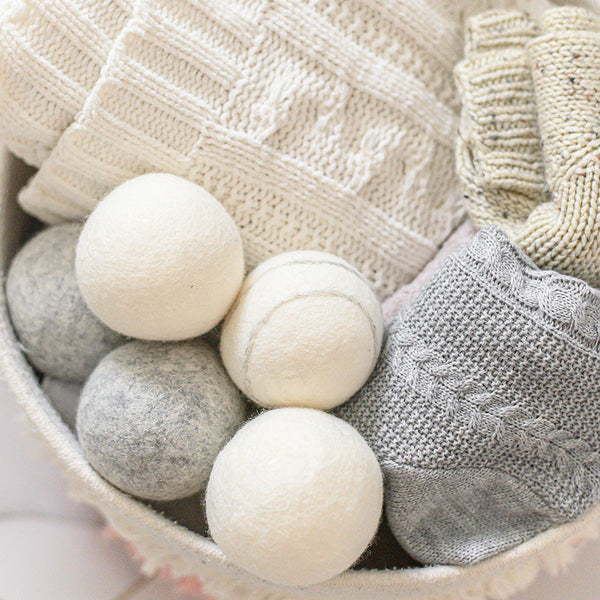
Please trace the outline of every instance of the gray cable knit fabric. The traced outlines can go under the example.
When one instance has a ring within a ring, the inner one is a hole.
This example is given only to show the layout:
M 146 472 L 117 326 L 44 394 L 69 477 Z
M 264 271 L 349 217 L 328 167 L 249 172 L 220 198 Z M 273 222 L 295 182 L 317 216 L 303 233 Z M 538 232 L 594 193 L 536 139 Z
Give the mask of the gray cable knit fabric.
M 410 554 L 426 564 L 471 564 L 521 542 L 551 526 L 576 518 L 599 499 L 600 464 L 597 452 L 600 445 L 600 293 L 580 280 L 536 267 L 495 225 L 482 229 L 472 242 L 451 256 L 408 307 L 392 322 L 381 358 L 369 382 L 353 399 L 338 409 L 337 414 L 351 423 L 367 440 L 380 460 L 386 481 L 387 520 L 400 543 Z

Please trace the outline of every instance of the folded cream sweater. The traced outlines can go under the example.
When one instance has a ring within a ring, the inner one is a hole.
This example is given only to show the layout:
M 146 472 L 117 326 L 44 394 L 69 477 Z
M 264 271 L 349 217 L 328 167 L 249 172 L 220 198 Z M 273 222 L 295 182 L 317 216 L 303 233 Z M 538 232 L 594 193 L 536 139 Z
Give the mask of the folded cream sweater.
M 227 207 L 242 230 L 249 268 L 276 252 L 302 248 L 334 252 L 358 267 L 384 298 L 414 277 L 464 217 L 452 159 L 458 107 L 451 69 L 462 53 L 463 14 L 498 4 L 514 4 L 508 0 L 13 0 L 1 0 L 10 6 L 0 22 L 0 138 L 17 154 L 42 169 L 19 198 L 26 209 L 48 223 L 84 217 L 109 190 L 126 179 L 149 171 L 169 171 L 204 185 Z
M 48 134 L 28 151 L 5 135 L 13 150 L 40 163 L 62 129 L 67 128 L 20 199 L 25 208 L 48 223 L 84 217 L 107 192 L 122 181 L 148 171 L 167 171 L 190 179 L 208 188 L 230 211 L 242 231 L 249 268 L 276 252 L 303 248 L 335 252 L 359 268 L 372 281 L 383 298 L 411 279 L 431 258 L 462 217 L 452 156 L 458 109 L 451 68 L 462 52 L 462 3 L 436 0 L 359 0 L 306 2 L 299 0 L 141 0 L 108 52 L 110 34 L 91 36 L 96 43 L 88 61 L 65 74 L 78 85 L 64 84 L 76 97 L 57 101 L 60 116 L 36 117 Z M 68 0 L 29 0 L 25 3 L 46 12 Z M 25 115 L 15 112 L 22 122 L 37 105 L 10 93 Z M 23 56 L 21 43 L 3 32 L 1 43 L 11 44 L 12 55 Z M 65 31 L 71 30 L 69 14 L 80 24 L 79 17 L 67 10 L 55 16 Z M 4 61 L 3 67 L 19 80 L 20 68 Z M 16 121 L 5 109 L 6 100 L 0 100 L 5 120 Z M 69 0 L 80 4 L 79 12 L 93 2 Z M 77 42 L 69 37 L 65 47 L 73 48 Z M 72 37 L 88 39 L 81 31 Z

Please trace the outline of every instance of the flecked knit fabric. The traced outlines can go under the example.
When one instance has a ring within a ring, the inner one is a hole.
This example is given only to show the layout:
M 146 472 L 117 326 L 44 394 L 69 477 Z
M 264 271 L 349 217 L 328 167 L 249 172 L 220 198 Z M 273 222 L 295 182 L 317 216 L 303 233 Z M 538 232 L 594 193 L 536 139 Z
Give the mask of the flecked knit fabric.
M 463 216 L 454 169 L 453 147 L 457 121 L 452 66 L 461 54 L 460 3 L 399 0 L 391 3 L 374 0 L 275 0 L 267 3 L 254 0 L 143 0 L 114 45 L 99 80 L 81 112 L 20 198 L 24 208 L 49 222 L 85 216 L 107 192 L 122 181 L 148 171 L 168 171 L 201 184 L 222 201 L 240 227 L 250 268 L 276 252 L 303 248 L 334 252 L 362 270 L 383 298 L 408 281 L 422 268 Z
M 0 15 L 0 138 L 13 152 L 34 166 L 40 166 L 57 142 L 60 135 L 73 121 L 99 77 L 101 67 L 105 63 L 112 43 L 132 12 L 134 0 L 11 0 Z
M 596 16 L 582 8 L 564 7 L 545 12 L 540 28 L 526 15 L 513 12 L 491 12 L 475 17 L 470 21 L 465 60 L 458 65 L 456 71 L 463 107 L 457 153 L 458 170 L 464 186 L 466 206 L 474 222 L 480 226 L 491 223 L 499 224 L 538 265 L 582 278 L 596 286 L 600 286 L 600 212 L 599 208 L 600 164 L 598 153 L 600 145 L 600 22 Z
M 581 280 L 537 268 L 499 228 L 490 225 L 479 232 L 471 243 L 451 256 L 410 305 L 392 322 L 378 366 L 367 385 L 349 402 L 338 409 L 337 414 L 355 426 L 376 452 L 385 476 L 387 520 L 402 546 L 422 563 L 465 564 L 476 562 L 517 544 L 554 525 L 575 519 L 600 498 L 600 403 L 600 293 Z

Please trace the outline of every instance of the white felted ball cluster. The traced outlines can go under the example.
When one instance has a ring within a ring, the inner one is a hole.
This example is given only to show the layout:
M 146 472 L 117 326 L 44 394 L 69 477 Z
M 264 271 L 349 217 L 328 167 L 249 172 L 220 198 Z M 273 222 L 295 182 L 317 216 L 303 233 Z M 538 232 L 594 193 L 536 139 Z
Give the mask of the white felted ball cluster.
M 70 426 L 77 408 L 76 432 L 87 459 L 100 475 L 123 491 L 146 500 L 164 502 L 187 497 L 206 490 L 207 516 L 211 534 L 232 562 L 258 576 L 284 585 L 306 585 L 326 580 L 351 566 L 361 555 L 377 531 L 382 509 L 382 476 L 376 458 L 360 435 L 348 424 L 324 412 L 346 401 L 366 382 L 378 358 L 384 334 L 381 306 L 366 280 L 346 261 L 323 252 L 299 251 L 278 255 L 262 263 L 244 280 L 244 259 L 239 231 L 220 203 L 201 187 L 169 174 L 148 174 L 119 185 L 99 203 L 82 228 L 75 253 L 76 231 L 71 244 L 71 276 L 80 302 L 90 319 L 124 342 L 119 333 L 138 338 L 111 351 L 98 363 L 80 392 L 66 394 L 63 382 L 47 379 L 43 387 Z M 215 349 L 195 338 L 213 329 L 225 317 L 220 343 L 223 366 Z M 271 408 L 237 431 L 246 415 L 246 406 L 236 386 L 258 405 Z
M 266 412 L 244 425 L 219 454 L 212 470 L 206 494 L 207 516 L 211 535 L 233 563 L 262 578 L 283 585 L 306 585 L 326 580 L 348 568 L 358 559 L 376 533 L 382 509 L 383 493 L 382 475 L 374 454 L 360 435 L 347 423 L 322 411 L 302 408 L 282 408 Z
M 204 334 L 222 320 L 238 293 L 244 274 L 244 259 L 240 234 L 232 219 L 220 203 L 202 187 L 170 174 L 156 173 L 139 176 L 117 187 L 100 202 L 85 223 L 77 248 L 76 267 L 77 277 L 84 299 L 93 313 L 111 328 L 132 337 L 149 340 L 171 341 L 191 338 Z
M 211 535 L 232 562 L 257 576 L 281 585 L 307 585 L 327 580 L 351 566 L 365 550 L 377 530 L 382 508 L 382 477 L 377 460 L 365 441 L 350 425 L 324 412 L 348 400 L 367 380 L 379 357 L 383 336 L 382 309 L 371 287 L 352 266 L 336 256 L 321 252 L 299 251 L 281 254 L 262 263 L 245 279 L 236 302 L 224 322 L 220 343 L 221 356 L 231 378 L 251 401 L 271 409 L 244 426 L 219 454 L 212 470 L 206 495 L 207 517 Z
M 245 280 L 235 305 L 224 323 L 220 345 L 222 359 L 232 379 L 249 398 L 264 407 L 300 406 L 329 410 L 347 400 L 367 381 L 380 353 L 384 330 L 381 306 L 366 280 L 349 264 L 336 256 L 322 252 L 298 251 L 278 255 L 262 263 Z

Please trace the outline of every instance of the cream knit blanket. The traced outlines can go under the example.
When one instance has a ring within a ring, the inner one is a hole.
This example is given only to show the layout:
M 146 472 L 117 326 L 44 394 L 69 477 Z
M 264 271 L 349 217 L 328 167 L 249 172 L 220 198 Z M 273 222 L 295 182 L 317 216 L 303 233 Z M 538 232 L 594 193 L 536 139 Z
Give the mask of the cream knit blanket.
M 40 166 L 57 142 L 60 135 L 73 121 L 95 84 L 115 38 L 131 14 L 135 0 L 1 0 L 0 9 L 0 139 L 16 154 L 35 166 Z
M 18 10 L 2 26 L 0 42 L 6 50 L 0 58 L 0 75 L 9 85 L 0 87 L 0 134 L 15 152 L 42 168 L 19 198 L 27 210 L 49 223 L 84 217 L 111 188 L 132 176 L 151 171 L 169 171 L 205 186 L 226 206 L 242 230 L 249 268 L 276 252 L 298 249 L 333 251 L 358 267 L 372 281 L 381 297 L 386 297 L 420 271 L 463 217 L 452 159 L 458 109 L 451 71 L 462 50 L 460 3 L 436 0 L 140 0 L 114 43 L 109 41 L 130 7 L 120 0 L 21 0 Z M 90 48 L 81 49 L 81 40 L 90 40 Z

